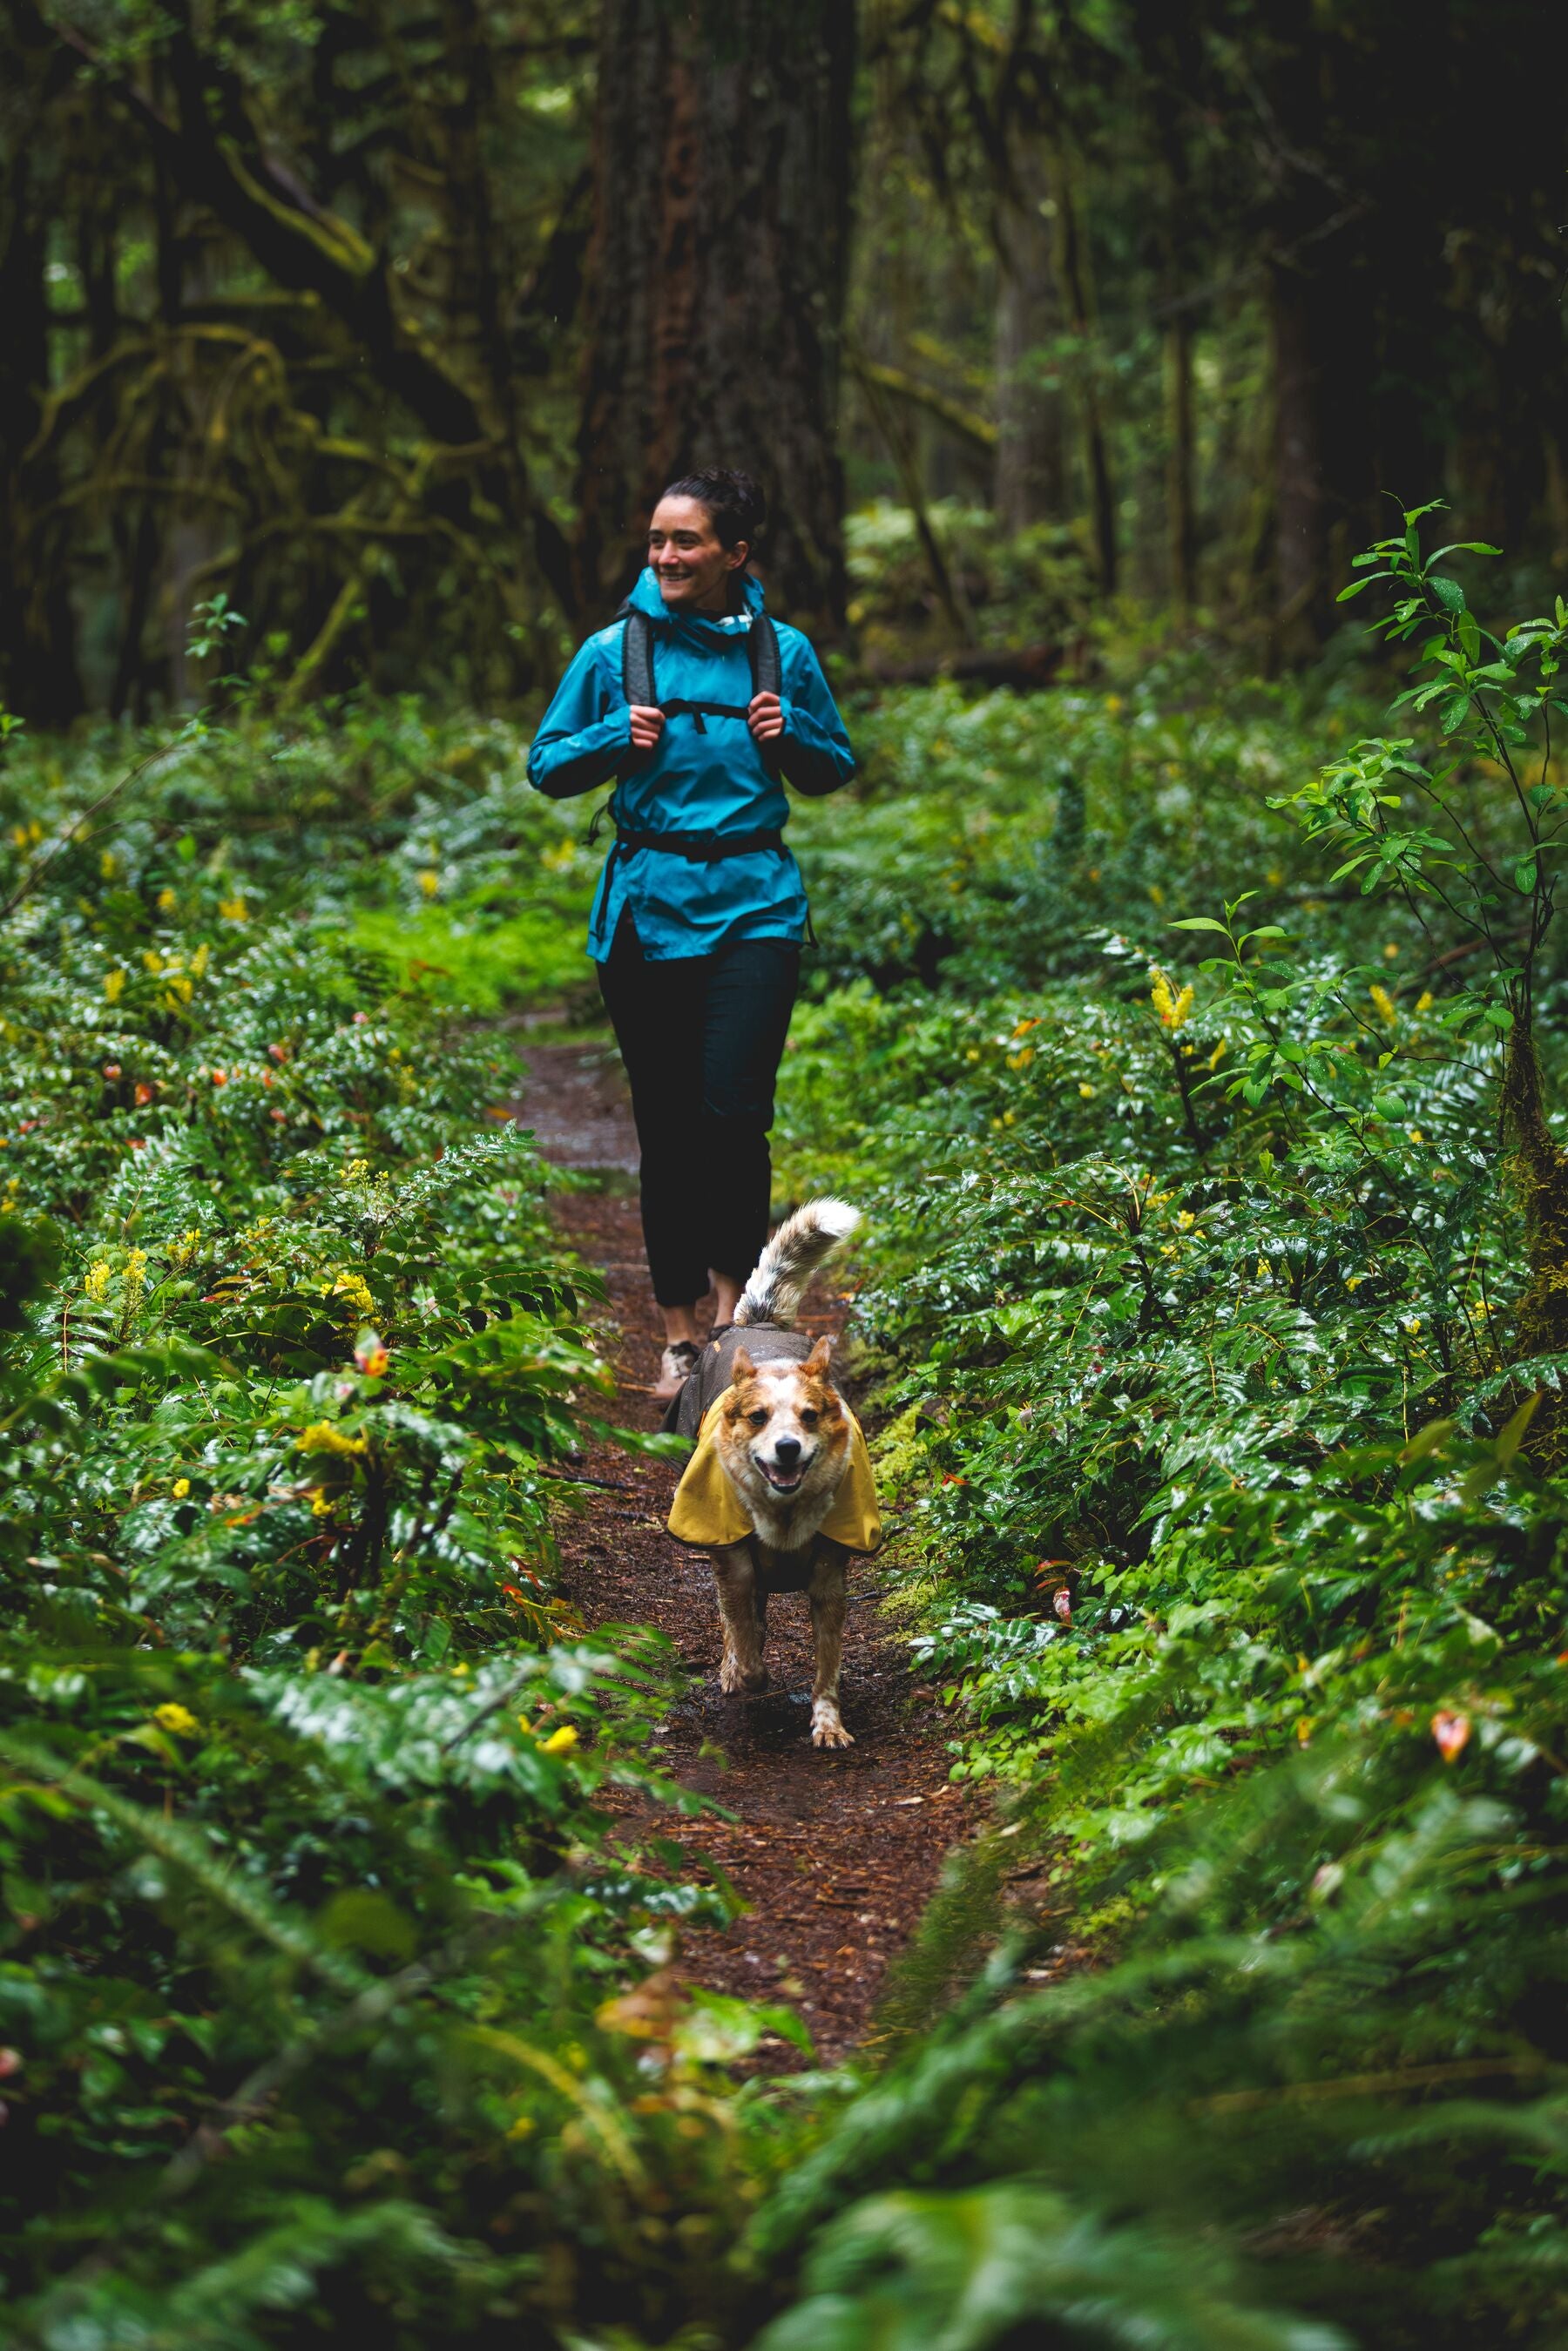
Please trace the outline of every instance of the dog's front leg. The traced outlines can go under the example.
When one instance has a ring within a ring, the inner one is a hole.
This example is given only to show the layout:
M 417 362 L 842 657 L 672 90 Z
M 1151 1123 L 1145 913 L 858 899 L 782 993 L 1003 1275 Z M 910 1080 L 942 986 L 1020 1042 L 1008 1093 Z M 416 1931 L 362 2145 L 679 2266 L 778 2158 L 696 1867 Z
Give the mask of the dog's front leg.
M 727 1692 L 761 1690 L 767 1687 L 768 1677 L 763 1662 L 761 1614 L 758 1605 L 756 1566 L 749 1541 L 741 1541 L 710 1552 L 723 1630 L 723 1653 L 720 1667 L 720 1687 Z
M 846 1562 L 849 1554 L 839 1544 L 825 1537 L 819 1539 L 809 1593 L 815 1644 L 815 1673 L 812 1694 L 811 1736 L 814 1746 L 842 1747 L 854 1742 L 841 1720 L 838 1699 L 843 1631 L 847 1609 Z

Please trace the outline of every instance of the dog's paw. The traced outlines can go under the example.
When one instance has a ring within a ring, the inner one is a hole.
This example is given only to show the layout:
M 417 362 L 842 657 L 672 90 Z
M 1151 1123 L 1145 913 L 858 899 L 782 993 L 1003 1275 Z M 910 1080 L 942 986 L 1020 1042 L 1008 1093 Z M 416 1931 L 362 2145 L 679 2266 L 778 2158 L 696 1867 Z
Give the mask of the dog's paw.
M 747 1674 L 733 1656 L 727 1655 L 720 1663 L 719 1682 L 721 1690 L 729 1694 L 741 1693 L 758 1694 L 768 1687 L 769 1677 L 765 1667 Z
M 830 1711 L 820 1707 L 813 1713 L 811 1736 L 813 1747 L 843 1748 L 854 1743 L 852 1737 L 844 1727 L 836 1709 Z

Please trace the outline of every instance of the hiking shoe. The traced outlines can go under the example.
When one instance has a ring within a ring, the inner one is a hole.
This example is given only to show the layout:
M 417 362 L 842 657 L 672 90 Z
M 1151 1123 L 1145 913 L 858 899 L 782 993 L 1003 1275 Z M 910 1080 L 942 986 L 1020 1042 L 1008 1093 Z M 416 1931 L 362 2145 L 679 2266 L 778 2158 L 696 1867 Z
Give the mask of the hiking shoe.
M 693 1342 L 675 1342 L 665 1346 L 661 1354 L 659 1381 L 652 1392 L 655 1399 L 668 1401 L 678 1395 L 687 1378 L 695 1368 L 699 1358 L 699 1349 Z

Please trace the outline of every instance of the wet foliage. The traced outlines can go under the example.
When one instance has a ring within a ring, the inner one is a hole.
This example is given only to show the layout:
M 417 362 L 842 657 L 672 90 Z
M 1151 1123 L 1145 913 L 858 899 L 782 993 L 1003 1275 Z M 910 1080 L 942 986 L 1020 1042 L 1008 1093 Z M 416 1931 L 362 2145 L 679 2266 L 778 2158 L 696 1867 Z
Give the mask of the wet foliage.
M 863 779 L 799 824 L 823 942 L 780 1087 L 781 1198 L 831 1184 L 868 1210 L 856 1340 L 893 1519 L 890 1615 L 945 1700 L 950 1774 L 995 1804 L 994 1824 L 952 1863 L 859 2059 L 836 2074 L 740 2079 L 729 2064 L 795 2020 L 681 1987 L 679 1928 L 723 1900 L 609 1825 L 656 1768 L 670 1656 L 646 1630 L 587 1635 L 559 1589 L 552 1535 L 585 1439 L 611 1416 L 585 1279 L 553 1235 L 539 1161 L 500 1113 L 515 1081 L 504 1028 L 475 1008 L 576 987 L 589 814 L 527 801 L 512 728 L 378 703 L 195 726 L 117 797 L 111 740 L 9 745 L 2 784 L 16 878 L 5 931 L 5 1634 L 0 1647 L 4 2265 L 14 2329 L 47 2346 L 350 2337 L 615 2344 L 1245 2346 L 1262 2351 L 1554 2341 L 1563 2325 L 1562 1820 L 1568 1733 L 1553 1102 L 1563 984 L 1554 925 L 1561 614 L 1492 631 L 1416 537 L 1382 550 L 1415 700 L 1388 721 L 1362 669 L 1270 684 L 1227 674 L 1207 648 L 1132 647 L 1102 684 L 1030 696 L 906 687 L 857 711 Z
M 917 1657 L 945 1685 L 955 1774 L 996 1787 L 999 1826 L 954 1865 L 885 2013 L 884 2065 L 774 2192 L 755 2240 L 805 2291 L 767 2345 L 1051 2342 L 1392 2346 L 1555 2340 L 1563 2320 L 1561 1963 L 1568 1499 L 1556 1470 L 1563 1353 L 1542 1326 L 1556 1290 L 1557 1169 L 1542 1097 L 1560 1061 L 1552 896 L 1563 799 L 1555 672 L 1564 612 L 1490 635 L 1420 548 L 1417 518 L 1376 558 L 1417 666 L 1389 737 L 1346 702 L 1164 705 L 1161 683 L 1029 706 L 915 700 L 877 730 L 897 783 L 870 815 L 877 870 L 857 841 L 838 856 L 832 953 L 852 969 L 855 911 L 907 973 L 922 936 L 942 940 L 932 980 L 849 977 L 797 1025 L 788 1113 L 795 1186 L 873 1184 L 862 1318 L 889 1423 L 882 1458 L 901 1499 L 902 1601 Z M 914 789 L 925 728 L 964 778 L 940 796 Z
M 412 713 L 364 713 L 339 726 L 213 733 L 199 725 L 93 817 L 126 746 L 9 747 L 1 786 L 14 887 L 4 929 L 0 1687 L 0 2251 L 10 2339 L 50 2346 L 283 2341 L 298 2331 L 455 2340 L 607 2316 L 653 2325 L 713 2300 L 703 2278 L 747 2206 L 715 2064 L 762 2028 L 733 2001 L 615 2006 L 671 1954 L 676 1921 L 719 1901 L 608 1839 L 607 1796 L 663 1784 L 645 1750 L 672 1677 L 668 1650 L 646 1630 L 592 1640 L 558 1589 L 552 1526 L 610 1387 L 586 1323 L 594 1286 L 552 1233 L 540 1161 L 504 1113 L 516 1063 L 497 1034 L 459 1022 L 425 976 L 358 944 L 359 909 L 432 906 L 455 838 L 465 848 L 476 931 L 504 847 L 528 823 L 477 727 L 434 733 Z

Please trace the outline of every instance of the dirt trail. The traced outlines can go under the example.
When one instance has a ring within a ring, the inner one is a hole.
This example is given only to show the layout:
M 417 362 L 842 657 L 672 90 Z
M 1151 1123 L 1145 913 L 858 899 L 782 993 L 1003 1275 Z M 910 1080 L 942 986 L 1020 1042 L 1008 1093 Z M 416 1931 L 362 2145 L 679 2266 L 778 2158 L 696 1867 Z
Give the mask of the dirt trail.
M 841 1708 L 856 1744 L 847 1750 L 813 1750 L 809 1740 L 810 1667 L 807 1603 L 796 1594 L 770 1600 L 768 1656 L 774 1687 L 760 1698 L 727 1697 L 717 1689 L 718 1625 L 708 1564 L 663 1532 L 676 1471 L 606 1447 L 591 1453 L 583 1472 L 612 1486 L 560 1531 L 570 1594 L 590 1624 L 653 1623 L 671 1638 L 692 1677 L 662 1736 L 663 1761 L 673 1774 L 738 1815 L 737 1822 L 662 1820 L 698 1866 L 709 1856 L 750 1906 L 729 1930 L 688 1933 L 679 1965 L 688 1979 L 730 1993 L 783 1998 L 804 2015 L 821 2060 L 831 2062 L 862 2037 L 883 1978 L 934 1888 L 945 1851 L 971 1828 L 975 1804 L 947 1780 L 942 1719 L 933 1695 L 911 1679 L 905 1646 L 882 1627 L 875 1562 L 852 1568 Z M 604 1272 L 613 1317 L 603 1341 L 622 1385 L 618 1410 L 628 1426 L 656 1427 L 661 1409 L 646 1393 L 656 1376 L 660 1339 L 646 1277 L 634 1192 L 635 1139 L 613 1054 L 606 1049 L 528 1040 L 529 1077 L 517 1113 L 557 1165 L 612 1171 L 605 1190 L 560 1196 L 557 1213 L 582 1256 Z M 837 1329 L 843 1301 L 820 1286 L 801 1321 L 808 1328 Z M 788 2070 L 800 2061 L 783 2042 L 768 2051 L 768 2070 Z

